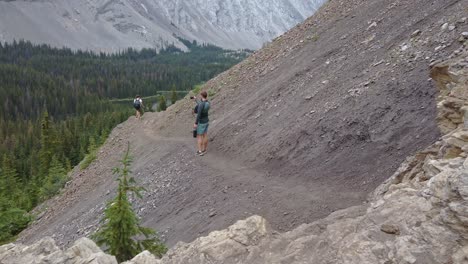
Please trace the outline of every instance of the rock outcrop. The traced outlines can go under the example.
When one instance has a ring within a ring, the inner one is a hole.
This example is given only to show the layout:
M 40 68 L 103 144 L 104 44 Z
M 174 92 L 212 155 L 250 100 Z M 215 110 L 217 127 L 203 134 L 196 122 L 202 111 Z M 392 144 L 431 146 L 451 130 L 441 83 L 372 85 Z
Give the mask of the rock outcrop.
M 115 257 L 103 253 L 99 247 L 92 241 L 86 238 L 82 238 L 76 241 L 74 245 L 68 249 L 64 251 L 57 247 L 54 240 L 49 237 L 47 237 L 29 246 L 18 244 L 8 244 L 0 247 L 0 263 L 5 264 L 27 264 L 31 263 L 40 264 L 44 263 L 51 264 L 117 264 L 117 261 Z

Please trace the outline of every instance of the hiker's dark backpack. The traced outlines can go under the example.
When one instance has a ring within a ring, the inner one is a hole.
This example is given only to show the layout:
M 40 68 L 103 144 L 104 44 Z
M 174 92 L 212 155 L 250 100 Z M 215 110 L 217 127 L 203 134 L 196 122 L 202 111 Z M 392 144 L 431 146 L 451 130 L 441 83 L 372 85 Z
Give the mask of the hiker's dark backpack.
M 139 110 L 141 106 L 141 101 L 139 99 L 135 99 L 133 105 L 135 109 Z

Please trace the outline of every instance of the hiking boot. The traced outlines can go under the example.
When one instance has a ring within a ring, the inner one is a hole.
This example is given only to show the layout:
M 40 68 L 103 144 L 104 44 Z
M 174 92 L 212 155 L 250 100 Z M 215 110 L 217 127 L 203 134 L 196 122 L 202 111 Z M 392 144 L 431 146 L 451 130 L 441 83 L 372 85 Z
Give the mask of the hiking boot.
M 199 155 L 203 152 L 201 151 L 197 151 L 196 154 Z
M 206 152 L 201 152 L 200 151 L 199 156 L 204 156 Z

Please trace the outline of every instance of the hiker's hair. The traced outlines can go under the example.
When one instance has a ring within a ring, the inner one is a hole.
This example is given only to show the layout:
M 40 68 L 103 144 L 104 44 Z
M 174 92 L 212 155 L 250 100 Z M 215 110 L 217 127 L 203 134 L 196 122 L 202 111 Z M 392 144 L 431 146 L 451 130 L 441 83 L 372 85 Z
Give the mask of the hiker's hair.
M 136 98 L 140 98 L 140 95 L 136 95 L 135 99 Z
M 206 99 L 208 95 L 206 91 L 202 91 L 200 94 L 202 97 Z

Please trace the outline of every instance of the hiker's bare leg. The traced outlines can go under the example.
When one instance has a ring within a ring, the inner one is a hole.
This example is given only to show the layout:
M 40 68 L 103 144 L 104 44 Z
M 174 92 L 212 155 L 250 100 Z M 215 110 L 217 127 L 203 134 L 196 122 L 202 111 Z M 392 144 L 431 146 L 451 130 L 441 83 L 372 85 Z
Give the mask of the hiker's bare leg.
M 208 137 L 206 132 L 205 134 L 201 135 L 203 136 L 203 140 L 202 145 L 203 151 L 207 151 L 208 141 Z
M 203 151 L 203 135 L 197 135 L 197 142 L 198 150 L 199 152 Z

